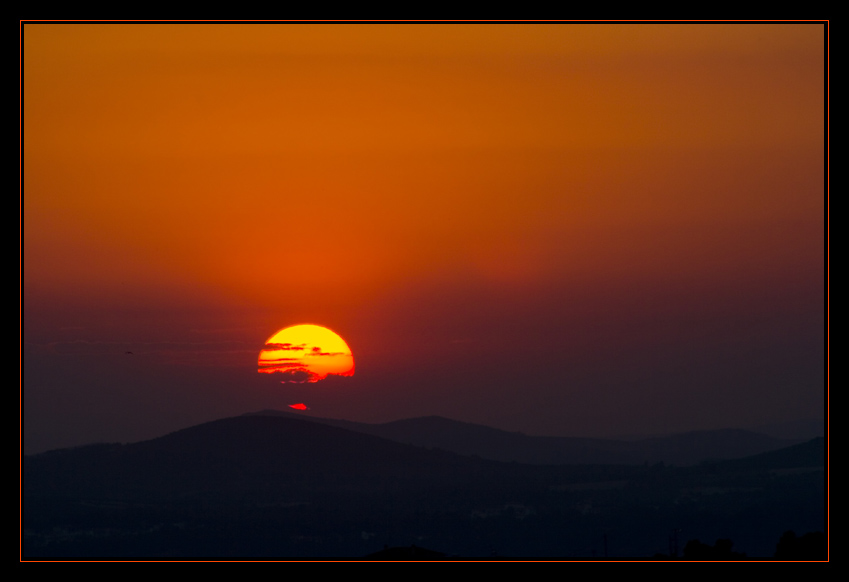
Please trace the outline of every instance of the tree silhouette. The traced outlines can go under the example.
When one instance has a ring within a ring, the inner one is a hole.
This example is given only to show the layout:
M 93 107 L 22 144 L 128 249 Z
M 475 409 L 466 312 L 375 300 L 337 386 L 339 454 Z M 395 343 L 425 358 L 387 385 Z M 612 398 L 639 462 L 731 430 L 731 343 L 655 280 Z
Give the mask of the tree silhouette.
M 793 530 L 789 530 L 782 535 L 776 547 L 775 558 L 783 560 L 828 560 L 828 552 L 827 541 L 824 532 L 819 531 L 807 533 L 798 538 Z

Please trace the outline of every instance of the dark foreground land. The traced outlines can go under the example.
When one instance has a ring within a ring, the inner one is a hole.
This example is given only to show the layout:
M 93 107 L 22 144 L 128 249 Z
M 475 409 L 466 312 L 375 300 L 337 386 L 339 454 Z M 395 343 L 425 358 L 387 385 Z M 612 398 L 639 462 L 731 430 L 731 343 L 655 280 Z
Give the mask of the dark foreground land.
M 821 439 L 735 460 L 704 461 L 694 466 L 598 464 L 530 464 L 497 461 L 415 446 L 320 423 L 279 416 L 245 416 L 207 423 L 146 442 L 124 445 L 95 445 L 25 457 L 23 475 L 23 558 L 66 557 L 231 557 L 252 558 L 365 557 L 395 547 L 426 549 L 449 556 L 537 558 L 608 557 L 644 558 L 684 551 L 688 540 L 701 540 L 690 550 L 728 549 L 751 558 L 773 558 L 781 535 L 792 529 L 799 537 L 785 537 L 785 548 L 801 547 L 805 532 L 826 531 L 825 442 Z M 815 543 L 824 546 L 822 535 Z

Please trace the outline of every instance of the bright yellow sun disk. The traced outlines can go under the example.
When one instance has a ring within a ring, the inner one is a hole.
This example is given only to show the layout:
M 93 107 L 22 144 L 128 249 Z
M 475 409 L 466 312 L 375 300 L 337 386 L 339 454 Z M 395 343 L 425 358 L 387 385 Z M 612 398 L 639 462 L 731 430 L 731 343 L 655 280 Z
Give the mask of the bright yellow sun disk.
M 350 376 L 354 375 L 354 360 L 351 350 L 341 337 L 327 328 L 315 325 L 306 324 L 284 328 L 267 340 L 265 347 L 260 353 L 258 361 L 258 372 L 263 373 L 280 373 L 283 382 L 316 382 L 325 378 L 330 374 Z

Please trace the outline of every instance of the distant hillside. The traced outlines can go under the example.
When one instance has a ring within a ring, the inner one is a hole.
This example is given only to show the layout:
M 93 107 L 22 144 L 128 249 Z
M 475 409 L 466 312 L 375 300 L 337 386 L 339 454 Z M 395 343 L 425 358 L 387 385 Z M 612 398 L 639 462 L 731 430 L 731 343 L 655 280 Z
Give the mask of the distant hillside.
M 410 445 L 312 421 L 278 415 L 254 415 L 213 421 L 140 443 L 95 445 L 26 456 L 23 460 L 23 556 L 29 557 L 363 557 L 386 547 L 435 548 L 449 556 L 562 557 L 600 556 L 604 550 L 612 557 L 646 557 L 667 551 L 669 531 L 685 528 L 689 539 L 734 539 L 734 548 L 751 556 L 772 557 L 778 540 L 788 529 L 798 532 L 824 531 L 824 444 L 821 440 L 752 457 L 686 467 L 663 465 L 535 465 L 499 462 Z M 411 424 L 427 433 L 434 425 L 444 428 L 443 436 L 463 427 L 445 419 L 414 419 Z M 395 431 L 406 423 L 390 423 Z
M 818 437 L 804 443 L 744 458 L 723 462 L 728 466 L 737 468 L 760 469 L 781 469 L 824 468 L 826 464 L 826 443 L 824 438 Z
M 534 464 L 639 464 L 660 462 L 679 465 L 692 465 L 711 460 L 739 458 L 786 447 L 800 441 L 780 439 L 745 430 L 698 431 L 668 436 L 626 441 L 622 440 L 531 436 L 433 416 L 401 420 L 382 424 L 370 424 L 298 415 L 287 411 L 265 410 L 253 415 L 275 416 L 298 418 L 427 448 L 441 449 L 465 455 L 500 461 Z
M 825 436 L 825 420 L 814 419 L 810 420 L 801 420 L 767 424 L 750 428 L 754 431 L 778 438 L 789 439 L 795 439 L 807 441 L 813 438 Z
M 132 497 L 202 495 L 207 491 L 239 490 L 249 482 L 254 494 L 283 483 L 312 491 L 327 488 L 326 475 L 345 475 L 344 479 L 328 484 L 332 489 L 372 487 L 376 481 L 389 482 L 403 480 L 416 483 L 425 477 L 432 485 L 444 478 L 453 483 L 458 474 L 471 466 L 470 460 L 445 451 L 433 451 L 301 419 L 257 416 L 244 416 L 218 420 L 178 431 L 152 440 L 126 445 L 96 445 L 53 451 L 25 458 L 24 475 L 30 493 L 45 494 L 61 490 L 65 494 L 83 493 L 101 495 L 116 489 Z M 36 475 L 62 473 L 60 481 L 39 480 Z

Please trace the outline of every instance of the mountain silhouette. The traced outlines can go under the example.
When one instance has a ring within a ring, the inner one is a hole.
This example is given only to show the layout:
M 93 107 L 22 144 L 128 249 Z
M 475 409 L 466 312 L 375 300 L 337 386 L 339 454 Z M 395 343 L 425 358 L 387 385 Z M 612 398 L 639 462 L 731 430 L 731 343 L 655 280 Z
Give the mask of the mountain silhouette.
M 410 445 L 305 419 L 271 415 L 252 415 L 212 421 L 140 443 L 91 445 L 23 457 L 23 556 L 31 557 L 364 557 L 385 548 L 433 547 L 449 556 L 558 557 L 599 556 L 606 547 L 614 557 L 646 557 L 665 551 L 670 530 L 684 528 L 689 539 L 731 539 L 749 557 L 773 557 L 776 541 L 786 531 L 825 531 L 823 440 L 747 458 L 682 467 L 663 465 L 535 465 L 495 461 Z M 429 420 L 411 425 L 427 428 Z M 435 423 L 450 428 L 453 421 Z
M 214 421 L 178 431 L 152 440 L 126 445 L 97 445 L 50 452 L 26 458 L 24 475 L 31 493 L 48 492 L 56 483 L 40 482 L 35 476 L 43 472 L 63 472 L 62 491 L 103 495 L 117 488 L 124 496 L 149 495 L 168 497 L 241 489 L 247 482 L 254 495 L 282 484 L 311 491 L 368 488 L 375 483 L 405 481 L 412 485 L 425 479 L 431 486 L 445 478 L 454 483 L 459 473 L 481 464 L 448 452 L 430 450 L 300 419 L 265 416 L 243 416 Z M 327 481 L 329 475 L 345 477 Z
M 624 440 L 562 437 L 531 436 L 435 416 L 408 419 L 379 424 L 370 424 L 300 415 L 286 411 L 265 410 L 250 415 L 273 416 L 301 419 L 380 437 L 398 442 L 493 460 L 534 464 L 638 464 L 663 462 L 668 464 L 692 465 L 711 460 L 741 458 L 797 444 L 798 440 L 776 438 L 746 430 L 732 429 L 690 432 L 662 437 Z

